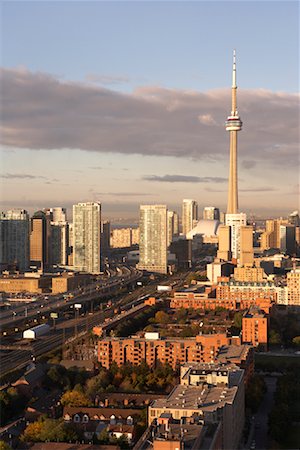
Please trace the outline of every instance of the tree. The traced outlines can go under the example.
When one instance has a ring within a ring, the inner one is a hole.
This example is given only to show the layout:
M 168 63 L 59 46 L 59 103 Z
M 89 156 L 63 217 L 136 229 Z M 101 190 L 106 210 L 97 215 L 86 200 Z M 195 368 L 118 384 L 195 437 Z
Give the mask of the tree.
M 245 395 L 246 403 L 247 407 L 251 408 L 252 412 L 256 412 L 262 400 L 267 388 L 265 383 L 264 378 L 258 375 L 254 375 L 246 389 Z
M 167 324 L 169 322 L 169 318 L 168 314 L 167 314 L 163 311 L 157 311 L 155 315 L 155 322 L 162 324 Z
M 270 330 L 269 339 L 269 344 L 273 344 L 276 345 L 281 344 L 281 339 L 280 335 L 277 331 L 273 330 Z
M 12 450 L 12 449 L 6 442 L 1 440 L 0 443 L 0 450 Z
M 241 330 L 242 326 L 242 322 L 243 314 L 241 311 L 234 313 L 234 326 L 240 330 Z
M 99 374 L 92 378 L 87 381 L 86 387 L 86 391 L 89 398 L 93 399 L 97 393 L 101 392 L 105 392 L 108 387 L 112 382 L 114 376 L 112 372 L 110 373 L 105 369 L 101 369 Z
M 300 336 L 296 336 L 292 339 L 292 343 L 298 347 L 299 345 L 300 347 Z
M 72 390 L 74 391 L 69 391 L 65 392 L 61 398 L 61 404 L 64 406 L 89 406 L 90 402 L 88 398 L 82 393 L 76 390 Z
M 42 431 L 43 427 L 43 423 L 38 421 L 30 424 L 26 427 L 21 438 L 22 441 L 32 442 L 36 442 L 40 441 Z

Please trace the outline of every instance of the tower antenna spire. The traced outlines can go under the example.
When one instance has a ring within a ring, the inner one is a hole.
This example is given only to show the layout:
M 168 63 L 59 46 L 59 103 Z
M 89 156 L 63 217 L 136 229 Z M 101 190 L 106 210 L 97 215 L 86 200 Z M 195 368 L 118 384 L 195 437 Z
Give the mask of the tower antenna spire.
M 237 95 L 236 72 L 236 52 L 234 49 L 233 52 L 232 83 L 231 93 L 232 91 L 232 96 L 231 113 L 226 122 L 226 130 L 230 132 L 230 167 L 229 180 L 228 199 L 227 214 L 237 214 L 238 210 L 238 196 L 237 173 L 237 132 L 241 130 L 242 126 L 242 122 L 240 119 L 237 109 Z
M 232 82 L 232 87 L 234 88 L 238 87 L 236 85 L 236 51 L 234 48 L 233 53 L 233 65 Z

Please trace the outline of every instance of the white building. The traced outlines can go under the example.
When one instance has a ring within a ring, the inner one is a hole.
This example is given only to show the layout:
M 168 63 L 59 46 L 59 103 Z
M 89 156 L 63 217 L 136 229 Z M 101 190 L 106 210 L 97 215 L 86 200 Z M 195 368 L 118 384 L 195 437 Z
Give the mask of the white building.
M 220 213 L 219 208 L 214 207 L 210 206 L 211 207 L 204 207 L 203 212 L 203 219 L 206 220 L 220 220 Z
M 231 248 L 232 258 L 239 260 L 240 256 L 240 230 L 241 226 L 243 226 L 247 225 L 246 218 L 246 214 L 244 213 L 238 213 L 236 214 L 226 214 L 225 222 L 227 226 L 230 226 L 231 230 Z
M 198 219 L 198 206 L 196 201 L 191 199 L 185 199 L 183 200 L 182 211 L 182 233 L 185 235 L 196 226 Z
M 140 241 L 139 250 L 140 252 L 139 269 L 146 270 L 152 272 L 167 273 L 167 209 L 166 205 L 140 205 Z
M 101 269 L 100 249 L 101 229 L 101 203 L 97 202 L 89 202 L 87 203 L 79 203 L 73 206 L 73 244 L 74 266 L 77 270 L 92 273 L 100 273 Z

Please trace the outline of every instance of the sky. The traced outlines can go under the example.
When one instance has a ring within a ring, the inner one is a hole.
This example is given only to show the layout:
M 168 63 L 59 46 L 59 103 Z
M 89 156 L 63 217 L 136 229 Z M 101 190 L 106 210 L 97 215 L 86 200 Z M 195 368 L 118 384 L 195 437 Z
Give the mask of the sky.
M 299 208 L 299 1 L 105 1 L 25 1 L 4 0 L 1 4 L 1 181 L 0 202 L 2 211 L 19 206 L 32 212 L 40 208 L 59 206 L 67 207 L 70 214 L 72 204 L 84 201 L 101 201 L 104 219 L 138 220 L 139 204 L 166 204 L 180 213 L 183 198 L 192 198 L 198 202 L 200 210 L 205 206 L 215 206 L 226 211 L 229 162 L 229 134 L 223 126 L 230 112 L 232 56 L 233 48 L 237 53 L 238 110 L 244 125 L 238 137 L 239 210 L 263 218 L 283 216 Z

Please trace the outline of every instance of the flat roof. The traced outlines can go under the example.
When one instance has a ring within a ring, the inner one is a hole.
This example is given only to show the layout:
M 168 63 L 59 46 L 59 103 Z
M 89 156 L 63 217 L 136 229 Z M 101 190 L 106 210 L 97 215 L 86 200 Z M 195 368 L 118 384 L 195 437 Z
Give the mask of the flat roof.
M 230 388 L 225 385 L 209 386 L 204 384 L 197 386 L 190 386 L 180 385 L 176 386 L 166 399 L 156 399 L 151 405 L 151 409 L 162 409 L 191 410 L 195 410 L 195 412 L 209 411 L 212 412 L 228 403 L 232 403 L 239 388 L 235 386 Z

